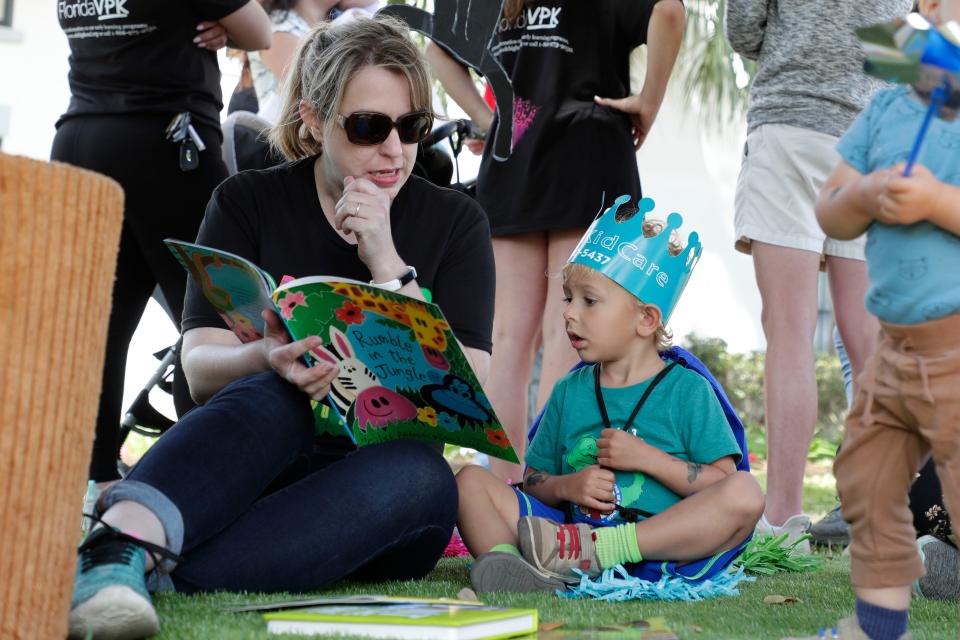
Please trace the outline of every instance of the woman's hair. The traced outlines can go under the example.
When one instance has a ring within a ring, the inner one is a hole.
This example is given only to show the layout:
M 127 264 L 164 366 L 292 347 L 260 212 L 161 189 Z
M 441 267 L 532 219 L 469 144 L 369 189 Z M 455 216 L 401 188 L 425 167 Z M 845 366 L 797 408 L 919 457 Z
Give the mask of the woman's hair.
M 595 278 L 607 278 L 607 277 L 591 267 L 580 263 L 568 263 L 563 269 L 561 273 L 563 282 L 566 283 L 572 280 L 587 280 Z M 655 339 L 656 348 L 658 352 L 663 352 L 671 348 L 673 337 L 672 333 L 662 321 L 656 330 Z M 639 311 L 648 305 L 642 301 L 632 293 L 624 289 L 624 290 L 635 302 Z M 620 284 L 614 282 L 619 288 Z
M 347 85 L 364 67 L 373 66 L 402 75 L 408 82 L 413 110 L 431 110 L 431 83 L 425 60 L 410 38 L 408 25 L 394 18 L 379 16 L 371 18 L 358 18 L 333 26 L 321 24 L 304 36 L 284 83 L 282 107 L 277 125 L 269 133 L 270 144 L 289 161 L 321 153 L 321 144 L 310 135 L 299 113 L 301 100 L 313 105 L 326 137 L 330 134 L 341 106 Z
M 294 9 L 298 5 L 301 0 L 259 0 L 265 12 L 269 15 L 275 12 L 284 12 L 284 15 Z
M 514 20 L 520 16 L 524 8 L 528 5 L 532 4 L 537 0 L 505 0 L 503 8 L 503 16 L 508 20 Z

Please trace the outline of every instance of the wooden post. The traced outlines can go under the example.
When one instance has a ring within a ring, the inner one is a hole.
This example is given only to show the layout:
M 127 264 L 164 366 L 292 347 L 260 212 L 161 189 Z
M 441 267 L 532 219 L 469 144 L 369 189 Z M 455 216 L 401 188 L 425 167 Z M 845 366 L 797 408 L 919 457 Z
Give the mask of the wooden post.
M 117 183 L 99 174 L 65 165 L 0 154 L 0 638 L 65 638 L 80 533 L 81 509 L 92 448 L 115 266 L 123 213 L 123 192 Z

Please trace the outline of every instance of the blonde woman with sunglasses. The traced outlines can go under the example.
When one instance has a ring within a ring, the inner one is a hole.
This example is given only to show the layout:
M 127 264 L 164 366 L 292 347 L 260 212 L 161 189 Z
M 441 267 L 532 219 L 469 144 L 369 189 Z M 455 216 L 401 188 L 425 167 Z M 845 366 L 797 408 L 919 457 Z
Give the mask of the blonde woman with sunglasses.
M 241 344 L 191 282 L 186 298 L 184 318 L 184 367 L 198 406 L 159 441 L 125 479 L 106 493 L 98 505 L 103 523 L 82 543 L 70 628 L 74 636 L 133 638 L 156 633 L 159 624 L 148 591 L 163 588 L 189 593 L 219 590 L 268 592 L 316 590 L 345 578 L 382 580 L 418 578 L 431 571 L 450 538 L 457 510 L 457 488 L 448 464 L 433 446 L 408 440 L 356 448 L 344 437 L 316 437 L 309 400 L 325 398 L 338 371 L 333 365 L 305 368 L 300 357 L 323 341 L 317 336 L 289 343 L 276 315 L 268 315 L 265 338 Z M 220 184 L 209 204 L 197 241 L 245 256 L 277 276 L 335 275 L 384 284 L 414 298 L 430 295 L 440 305 L 480 378 L 485 379 L 491 345 L 494 273 L 487 220 L 477 204 L 465 196 L 411 176 L 417 144 L 431 127 L 429 79 L 423 60 L 404 26 L 376 17 L 316 28 L 303 41 L 288 85 L 280 121 L 270 138 L 290 162 L 265 171 L 241 173 Z

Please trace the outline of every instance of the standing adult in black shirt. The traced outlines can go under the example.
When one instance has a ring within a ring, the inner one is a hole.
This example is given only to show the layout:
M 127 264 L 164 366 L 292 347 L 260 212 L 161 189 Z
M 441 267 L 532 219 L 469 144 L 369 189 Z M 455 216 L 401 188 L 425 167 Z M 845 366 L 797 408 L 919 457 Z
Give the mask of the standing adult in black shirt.
M 309 400 L 325 398 L 339 369 L 327 364 L 306 368 L 300 358 L 323 341 L 318 335 L 290 343 L 276 315 L 268 312 L 264 339 L 242 344 L 191 282 L 184 310 L 184 366 L 194 398 L 206 402 L 184 416 L 100 502 L 106 527 L 95 530 L 82 545 L 70 628 L 74 634 L 118 632 L 106 618 L 134 620 L 113 637 L 134 637 L 155 631 L 158 624 L 143 582 L 154 562 L 142 549 L 153 542 L 182 556 L 176 565 L 163 562 L 156 586 L 173 586 L 179 591 L 312 591 L 348 576 L 359 579 L 405 579 L 423 576 L 433 568 L 450 539 L 457 510 L 457 486 L 447 462 L 431 445 L 406 439 L 356 449 L 345 435 L 316 436 Z M 420 299 L 430 290 L 481 381 L 487 376 L 493 308 L 494 266 L 486 217 L 474 200 L 411 176 L 418 145 L 432 125 L 430 82 L 426 67 L 406 28 L 385 17 L 319 26 L 304 39 L 286 87 L 281 122 L 271 137 L 291 163 L 263 171 L 239 173 L 216 188 L 199 234 L 199 242 L 240 254 L 277 276 L 336 275 L 372 281 Z
M 58 18 L 70 45 L 70 104 L 58 122 L 51 158 L 103 173 L 117 180 L 125 191 L 125 210 L 114 286 L 90 478 L 104 484 L 117 479 L 118 436 L 127 350 L 153 288 L 159 284 L 172 319 L 179 328 L 186 283 L 183 270 L 162 243 L 164 237 L 194 238 L 213 188 L 227 176 L 221 155 L 220 109 L 221 103 L 220 75 L 215 50 L 228 41 L 237 48 L 255 49 L 269 47 L 270 29 L 267 17 L 256 0 L 124 0 L 109 2 L 62 0 L 57 3 Z M 202 151 L 165 140 L 165 130 L 173 115 L 190 112 L 193 130 L 206 148 Z M 176 376 L 178 413 L 191 407 L 182 374 Z M 180 165 L 189 161 L 197 163 L 193 169 Z
M 478 200 L 490 218 L 497 274 L 492 375 L 486 390 L 516 449 L 526 443 L 528 387 L 539 336 L 544 346 L 537 406 L 543 406 L 555 382 L 578 359 L 568 340 L 562 316 L 564 303 L 559 272 L 600 208 L 604 195 L 607 202 L 624 193 L 640 198 L 640 184 L 635 154 L 656 119 L 681 42 L 685 10 L 680 0 L 508 0 L 491 48 L 511 78 L 514 92 L 512 153 L 506 162 L 493 159 L 491 145 L 485 148 L 478 178 Z M 428 58 L 451 96 L 493 140 L 499 123 L 462 67 L 436 46 L 428 46 Z M 629 55 L 641 44 L 647 44 L 646 80 L 639 95 L 630 96 Z M 491 460 L 491 468 L 504 479 L 517 480 L 522 477 L 520 465 Z

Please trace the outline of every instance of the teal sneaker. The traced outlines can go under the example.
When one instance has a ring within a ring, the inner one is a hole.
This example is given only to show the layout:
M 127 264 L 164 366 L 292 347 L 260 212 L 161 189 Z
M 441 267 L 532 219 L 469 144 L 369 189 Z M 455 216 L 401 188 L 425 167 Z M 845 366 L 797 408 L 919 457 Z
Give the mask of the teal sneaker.
M 147 637 L 159 632 L 159 621 L 146 586 L 144 569 L 146 552 L 158 552 L 165 556 L 170 553 L 146 542 L 140 541 L 115 529 L 104 526 L 93 531 L 80 546 L 74 590 L 69 617 L 69 638 L 92 638 L 96 640 L 123 640 Z

